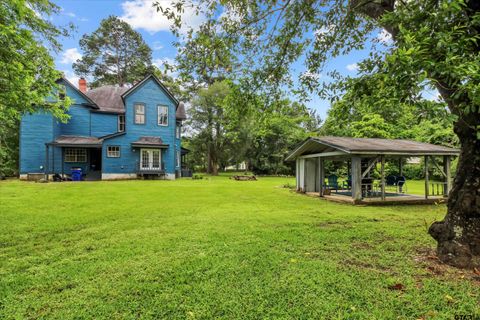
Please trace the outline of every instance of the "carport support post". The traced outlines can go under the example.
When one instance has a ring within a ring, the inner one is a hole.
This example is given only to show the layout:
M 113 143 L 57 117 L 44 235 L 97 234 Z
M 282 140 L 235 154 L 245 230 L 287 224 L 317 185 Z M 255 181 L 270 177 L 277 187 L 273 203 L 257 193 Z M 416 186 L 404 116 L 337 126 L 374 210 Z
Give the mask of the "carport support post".
M 445 176 L 446 174 L 445 181 L 444 196 L 448 196 L 449 193 L 452 187 L 451 168 L 450 156 L 446 155 L 445 155 L 443 160 L 444 170 Z
M 324 163 L 324 159 L 321 157 L 319 157 L 319 182 L 320 186 L 319 193 L 320 197 L 323 197 L 324 195 L 324 184 L 325 180 Z
M 62 178 L 65 178 L 64 169 L 64 147 L 61 147 L 61 166 L 62 174 Z
M 361 163 L 361 157 L 357 156 L 352 156 L 351 160 L 351 164 L 352 186 L 352 198 L 354 202 L 358 202 L 362 199 L 361 184 L 362 180 Z
M 44 169 L 45 173 L 45 177 L 43 178 L 48 181 L 49 164 L 49 146 L 50 145 L 46 144 L 46 148 L 45 161 L 45 165 Z
M 385 200 L 385 157 L 383 154 L 381 157 L 381 199 L 384 200 Z
M 429 191 L 429 179 L 428 162 L 428 158 L 427 154 L 424 158 L 424 162 L 425 178 L 425 199 L 428 199 Z

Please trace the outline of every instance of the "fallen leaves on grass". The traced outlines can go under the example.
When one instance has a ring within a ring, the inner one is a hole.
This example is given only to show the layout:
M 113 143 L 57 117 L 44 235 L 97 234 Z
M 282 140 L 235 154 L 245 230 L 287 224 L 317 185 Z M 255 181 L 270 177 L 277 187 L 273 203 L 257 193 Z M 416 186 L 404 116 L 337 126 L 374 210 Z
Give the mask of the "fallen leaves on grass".
M 388 289 L 392 290 L 396 290 L 403 291 L 405 290 L 405 286 L 401 283 L 398 283 L 388 286 Z

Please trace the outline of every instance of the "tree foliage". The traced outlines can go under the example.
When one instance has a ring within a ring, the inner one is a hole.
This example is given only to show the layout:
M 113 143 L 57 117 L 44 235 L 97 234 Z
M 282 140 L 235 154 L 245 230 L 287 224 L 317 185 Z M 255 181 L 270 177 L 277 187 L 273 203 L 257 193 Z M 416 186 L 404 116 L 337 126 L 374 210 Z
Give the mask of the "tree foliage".
M 49 16 L 58 13 L 60 8 L 48 0 L 12 0 L 0 2 L 0 124 L 0 175 L 10 175 L 16 172 L 17 168 L 19 120 L 22 114 L 37 111 L 40 105 L 61 120 L 66 120 L 65 109 L 70 104 L 70 100 L 60 101 L 53 99 L 46 100 L 52 93 L 61 89 L 57 83 L 62 74 L 55 69 L 54 61 L 49 50 L 47 44 L 54 53 L 62 49 L 57 37 L 68 35 L 69 28 L 59 28 L 50 22 Z
M 477 200 L 480 196 L 480 79 L 480 5 L 477 0 L 439 0 L 417 1 L 383 0 L 350 0 L 328 1 L 305 0 L 295 1 L 247 1 L 231 0 L 219 2 L 211 0 L 200 0 L 198 6 L 208 16 L 214 17 L 221 6 L 228 13 L 219 28 L 236 39 L 236 45 L 231 48 L 245 58 L 242 68 L 254 83 L 274 92 L 282 88 L 295 86 L 295 82 L 290 76 L 292 63 L 303 59 L 306 71 L 298 80 L 300 84 L 299 92 L 307 96 L 312 90 L 323 96 L 344 94 L 342 81 L 323 83 L 317 79 L 329 59 L 363 48 L 376 37 L 372 32 L 384 29 L 390 33 L 392 41 L 390 46 L 378 50 L 378 45 L 372 45 L 372 54 L 363 64 L 362 74 L 378 75 L 380 79 L 376 96 L 381 95 L 392 101 L 391 105 L 408 104 L 413 92 L 423 87 L 425 83 L 435 87 L 448 107 L 450 113 L 455 116 L 453 127 L 462 149 L 453 189 L 449 196 L 448 211 L 444 221 L 434 223 L 428 232 L 438 241 L 437 251 L 440 259 L 457 266 L 480 266 L 480 204 Z M 373 125 L 383 136 L 390 130 L 378 110 L 372 115 L 363 115 L 353 128 L 360 133 L 366 125 Z M 175 18 L 185 5 L 193 5 L 187 0 L 178 0 L 173 3 L 173 9 L 165 15 Z M 338 71 L 329 73 L 333 79 L 340 79 Z
M 80 46 L 84 54 L 81 59 L 77 60 L 73 65 L 73 69 L 78 75 L 87 76 L 92 76 L 93 80 L 91 86 L 96 87 L 108 84 L 116 84 L 120 86 L 133 83 L 140 80 L 148 74 L 153 72 L 151 57 L 152 51 L 142 38 L 141 34 L 131 28 L 129 24 L 114 16 L 111 16 L 101 21 L 99 28 L 90 34 L 85 34 L 80 41 Z

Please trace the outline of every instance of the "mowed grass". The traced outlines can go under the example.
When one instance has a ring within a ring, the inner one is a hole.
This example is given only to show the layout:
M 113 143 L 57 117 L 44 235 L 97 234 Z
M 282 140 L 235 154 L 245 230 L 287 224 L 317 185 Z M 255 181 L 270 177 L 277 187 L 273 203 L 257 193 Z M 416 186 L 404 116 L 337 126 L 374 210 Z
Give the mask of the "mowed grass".
M 437 273 L 425 257 L 436 243 L 426 234 L 428 224 L 443 217 L 446 210 L 443 205 L 432 206 L 360 207 L 333 203 L 295 193 L 280 186 L 295 180 L 286 178 L 262 178 L 258 181 L 237 182 L 223 176 L 201 180 L 52 183 L 45 184 L 10 181 L 0 182 L 0 318 L 107 319 L 209 319 L 213 318 L 236 319 L 452 319 L 457 314 L 479 315 L 480 285 L 473 278 L 448 267 Z

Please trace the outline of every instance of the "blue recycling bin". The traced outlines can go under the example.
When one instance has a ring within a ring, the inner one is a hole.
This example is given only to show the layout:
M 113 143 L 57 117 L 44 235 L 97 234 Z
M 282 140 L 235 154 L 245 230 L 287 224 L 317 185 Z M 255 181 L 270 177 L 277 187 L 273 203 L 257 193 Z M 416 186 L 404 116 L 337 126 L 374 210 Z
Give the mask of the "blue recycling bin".
M 81 181 L 82 179 L 82 169 L 80 168 L 71 168 L 71 173 L 72 181 Z

